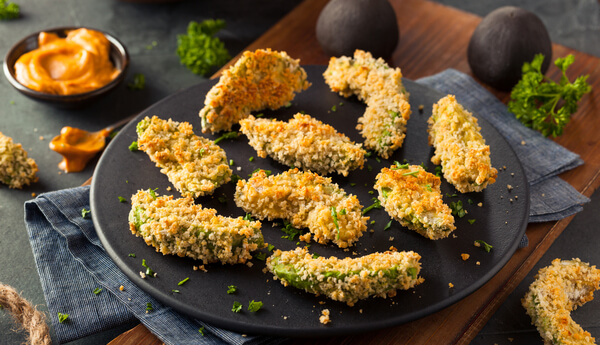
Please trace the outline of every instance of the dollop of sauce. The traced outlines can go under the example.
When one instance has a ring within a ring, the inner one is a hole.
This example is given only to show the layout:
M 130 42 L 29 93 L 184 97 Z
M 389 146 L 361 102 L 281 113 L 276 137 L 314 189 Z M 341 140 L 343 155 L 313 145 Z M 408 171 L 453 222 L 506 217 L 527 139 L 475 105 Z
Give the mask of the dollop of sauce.
M 100 32 L 83 28 L 69 31 L 66 38 L 60 38 L 57 34 L 44 32 L 40 33 L 38 39 L 38 48 L 21 56 L 15 64 L 16 79 L 25 86 L 36 91 L 52 94 L 65 95 L 84 93 L 100 88 L 116 78 L 120 71 L 113 66 L 109 58 L 110 44 L 107 38 Z
M 49 145 L 52 150 L 62 155 L 63 157 L 62 161 L 58 164 L 59 168 L 67 172 L 78 172 L 83 170 L 88 162 L 92 158 L 105 147 L 105 138 L 109 135 L 111 131 L 106 129 L 96 132 L 91 132 L 67 126 L 61 129 L 61 134 L 52 139 Z

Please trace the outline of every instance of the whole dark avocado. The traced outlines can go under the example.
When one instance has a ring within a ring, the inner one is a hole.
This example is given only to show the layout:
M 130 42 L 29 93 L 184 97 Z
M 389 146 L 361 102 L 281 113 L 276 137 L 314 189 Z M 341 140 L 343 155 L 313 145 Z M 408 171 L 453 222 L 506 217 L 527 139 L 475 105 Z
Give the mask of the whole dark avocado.
M 391 56 L 398 43 L 400 35 L 396 15 L 390 3 L 386 0 L 331 0 L 324 8 L 319 16 L 316 27 L 316 38 L 326 54 L 334 56 L 352 56 L 356 49 L 361 49 L 369 52 L 375 57 L 381 57 L 385 59 Z
M 542 67 L 542 73 L 546 73 L 552 57 L 552 46 L 548 32 L 542 21 L 533 13 L 518 7 L 506 6 L 497 9 L 491 12 L 482 20 L 473 33 L 470 40 L 467 53 L 468 63 L 475 76 L 485 83 L 499 90 L 508 91 L 519 81 L 522 75 L 522 67 L 525 62 L 531 62 L 536 54 L 542 53 L 545 57 Z

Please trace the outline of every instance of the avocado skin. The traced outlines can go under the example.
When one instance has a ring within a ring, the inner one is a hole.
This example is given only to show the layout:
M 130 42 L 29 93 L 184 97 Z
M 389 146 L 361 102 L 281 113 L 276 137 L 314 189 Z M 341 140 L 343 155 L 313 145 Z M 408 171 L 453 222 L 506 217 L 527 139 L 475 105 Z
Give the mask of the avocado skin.
M 542 53 L 545 57 L 542 67 L 542 73 L 546 73 L 552 57 L 552 46 L 549 34 L 542 21 L 533 13 L 518 7 L 506 6 L 490 12 L 481 22 L 474 31 L 469 43 L 467 54 L 468 62 L 474 75 L 483 82 L 501 91 L 510 91 L 522 77 L 522 67 L 525 62 L 531 62 L 536 54 Z
M 356 49 L 361 49 L 369 52 L 375 57 L 390 58 L 400 39 L 400 33 L 394 9 L 387 0 L 331 0 L 320 13 L 316 27 L 316 34 L 318 42 L 326 54 L 333 56 L 352 56 Z

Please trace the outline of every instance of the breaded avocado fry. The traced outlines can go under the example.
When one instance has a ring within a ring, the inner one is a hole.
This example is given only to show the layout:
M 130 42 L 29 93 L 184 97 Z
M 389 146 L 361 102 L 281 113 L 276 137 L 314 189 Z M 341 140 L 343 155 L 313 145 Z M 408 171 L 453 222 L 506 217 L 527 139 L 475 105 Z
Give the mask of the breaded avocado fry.
M 267 268 L 285 286 L 290 285 L 317 295 L 324 295 L 336 301 L 344 302 L 351 306 L 360 300 L 373 296 L 386 298 L 395 296 L 397 289 L 407 290 L 425 281 L 419 275 L 421 267 L 420 262 L 420 255 L 414 252 L 390 252 L 376 253 L 356 258 L 339 259 L 335 257 L 319 257 L 315 258 L 307 252 L 306 248 L 299 247 L 294 250 L 288 251 L 276 250 L 267 260 Z
M 331 126 L 309 116 L 298 113 L 287 122 L 261 118 L 257 119 L 252 116 L 240 121 L 241 130 L 249 139 L 249 143 L 257 152 L 260 157 L 264 158 L 268 155 L 280 163 L 306 170 L 310 170 L 324 175 L 332 172 L 336 172 L 346 177 L 351 170 L 363 167 L 366 152 L 360 144 L 356 144 L 343 134 L 339 133 Z
M 38 170 L 37 165 L 33 159 L 28 157 L 27 152 L 23 149 L 21 144 L 15 144 L 11 138 L 5 135 L 0 132 L 0 182 L 4 183 L 10 188 L 20 189 L 24 186 L 38 181 L 38 177 L 35 175 Z
M 596 344 L 593 337 L 571 318 L 571 311 L 594 299 L 592 293 L 600 287 L 600 270 L 578 259 L 568 260 L 554 259 L 550 265 L 539 270 L 534 282 L 530 285 L 529 290 L 521 301 L 523 306 L 532 320 L 532 324 L 536 326 L 545 344 L 562 345 L 589 345 Z
M 369 217 L 363 217 L 361 204 L 355 195 L 348 194 L 330 179 L 311 172 L 302 172 L 295 168 L 277 175 L 268 176 L 264 170 L 260 170 L 247 180 L 238 180 L 234 198 L 236 205 L 260 219 L 281 219 L 289 221 L 295 228 L 308 228 L 316 242 L 323 244 L 332 241 L 342 249 L 350 246 L 361 237 L 366 229 L 366 223 Z
M 266 109 L 278 109 L 293 100 L 296 94 L 310 87 L 305 70 L 299 65 L 299 61 L 291 58 L 284 52 L 271 51 L 270 49 L 259 49 L 254 52 L 246 51 L 235 64 L 225 71 L 216 85 L 207 93 L 204 106 L 199 113 L 201 120 L 203 132 L 217 132 L 230 129 L 242 119 L 248 117 L 251 112 Z
M 365 139 L 365 147 L 376 152 L 380 156 L 386 159 L 390 157 L 394 151 L 402 146 L 406 130 L 406 124 L 410 117 L 411 112 L 408 100 L 409 95 L 402 84 L 401 78 L 402 74 L 400 68 L 390 68 L 382 58 L 374 59 L 370 53 L 360 50 L 356 50 L 353 58 L 343 56 L 338 58 L 332 57 L 326 70 L 323 75 L 331 90 L 345 97 L 355 95 L 367 104 L 366 110 L 363 116 L 359 118 L 357 128 Z
M 186 122 L 177 122 L 170 119 L 165 121 L 154 115 L 152 118 L 146 117 L 137 124 L 138 142 L 139 149 L 145 151 L 151 159 L 162 172 L 183 196 L 197 197 L 210 194 L 218 187 L 230 181 L 232 172 L 229 167 L 225 151 L 209 139 L 195 135 L 191 125 Z
M 441 182 L 439 178 L 424 170 L 421 166 L 404 164 L 400 166 L 396 165 L 389 168 L 383 168 L 376 178 L 375 188 L 379 193 L 378 198 L 388 214 L 406 227 L 415 231 L 423 236 L 434 240 L 448 237 L 451 232 L 455 229 L 454 218 L 449 207 L 443 203 L 440 187 Z
M 433 105 L 432 116 L 428 119 L 429 144 L 435 147 L 435 153 L 431 160 L 434 164 L 441 164 L 444 177 L 447 181 L 455 186 L 457 190 L 463 193 L 483 191 L 488 185 L 494 183 L 497 177 L 497 170 L 491 166 L 490 149 L 480 132 L 480 128 L 475 117 L 458 103 L 453 95 L 448 95 Z
M 252 258 L 251 252 L 260 249 L 265 246 L 259 221 L 247 221 L 241 217 L 233 218 L 217 215 L 216 210 L 204 208 L 200 205 L 196 205 L 191 197 L 174 199 L 170 196 L 158 196 L 151 190 L 141 190 L 136 194 L 132 196 L 132 206 L 129 216 L 129 224 L 131 232 L 138 237 L 142 237 L 147 244 L 156 248 L 157 252 L 202 260 L 204 264 L 218 262 L 225 264 L 243 263 Z

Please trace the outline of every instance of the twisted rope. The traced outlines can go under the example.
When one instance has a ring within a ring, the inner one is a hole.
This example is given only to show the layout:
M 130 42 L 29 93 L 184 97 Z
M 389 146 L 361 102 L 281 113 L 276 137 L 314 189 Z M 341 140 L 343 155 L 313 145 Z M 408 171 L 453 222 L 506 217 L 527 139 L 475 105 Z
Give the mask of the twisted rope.
M 9 312 L 10 312 L 19 326 L 18 331 L 22 329 L 30 333 L 26 344 L 36 345 L 39 344 L 47 345 L 51 344 L 49 329 L 45 321 L 45 315 L 38 311 L 30 302 L 25 299 L 13 288 L 0 282 L 0 305 Z

